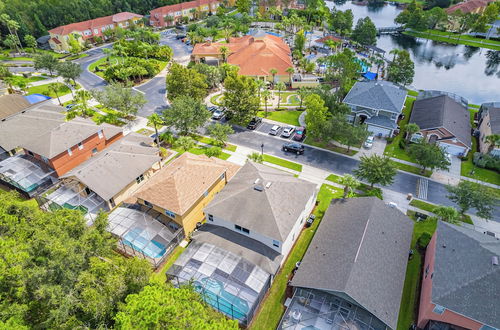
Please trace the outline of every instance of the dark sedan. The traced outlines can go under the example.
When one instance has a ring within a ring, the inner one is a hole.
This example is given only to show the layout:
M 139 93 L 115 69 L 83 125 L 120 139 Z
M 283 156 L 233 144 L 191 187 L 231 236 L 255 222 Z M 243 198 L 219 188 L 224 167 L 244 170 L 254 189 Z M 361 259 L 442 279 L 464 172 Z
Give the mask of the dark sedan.
M 258 117 L 256 117 L 252 119 L 247 126 L 247 128 L 251 130 L 255 130 L 260 123 L 262 122 L 262 119 Z
M 282 145 L 282 150 L 286 152 L 291 152 L 295 153 L 299 155 L 304 153 L 304 146 L 300 144 L 296 143 L 286 143 Z

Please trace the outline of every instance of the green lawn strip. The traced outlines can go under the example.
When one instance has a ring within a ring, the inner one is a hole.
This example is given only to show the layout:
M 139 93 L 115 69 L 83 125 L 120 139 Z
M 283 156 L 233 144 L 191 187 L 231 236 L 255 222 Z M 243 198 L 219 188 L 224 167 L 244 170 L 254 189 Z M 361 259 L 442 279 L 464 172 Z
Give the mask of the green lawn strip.
M 417 97 L 419 93 L 418 91 L 410 90 L 408 90 L 408 95 L 412 96 L 413 97 Z
M 297 163 L 269 155 L 265 154 L 263 156 L 263 160 L 266 162 L 281 166 L 295 171 L 301 172 L 302 170 L 302 165 Z
M 163 283 L 165 283 L 166 279 L 165 272 L 170 268 L 185 249 L 186 248 L 180 247 L 182 246 L 177 246 L 170 254 L 167 258 L 164 264 L 159 268 L 151 275 L 150 282 Z
M 412 199 L 410 203 L 409 202 L 410 205 L 422 210 L 433 213 L 433 211 L 440 205 L 436 205 L 419 200 L 415 199 Z M 473 224 L 473 223 L 470 216 L 468 215 L 463 215 L 461 221 L 462 221 L 469 224 Z
M 118 118 L 118 117 L 106 115 L 103 115 L 97 112 L 94 112 L 92 119 L 95 123 L 99 124 L 106 123 L 117 126 L 121 127 L 127 124 L 123 121 Z
M 223 95 L 221 94 L 216 94 L 214 95 L 210 98 L 210 102 L 215 105 L 221 105 Z
M 408 164 L 404 164 L 396 161 L 392 161 L 391 159 L 392 164 L 398 169 L 403 171 L 419 175 L 427 177 L 429 177 L 432 175 L 432 171 L 426 170 L 423 174 L 420 167 L 416 167 Z
M 154 131 L 150 130 L 146 128 L 142 128 L 136 131 L 136 133 L 142 134 L 148 136 L 152 135 L 153 133 L 154 135 Z
M 444 35 L 438 31 L 433 30 L 430 34 L 428 32 L 406 31 L 402 33 L 412 36 L 417 37 L 443 42 L 454 44 L 461 44 L 470 46 L 486 48 L 494 50 L 500 50 L 500 42 L 489 40 L 485 42 L 491 43 L 489 44 L 481 43 L 482 39 L 465 36 L 461 36 L 460 39 L 455 39 L 460 35 L 456 34 L 446 34 Z M 455 38 L 449 38 L 450 35 Z
M 66 61 L 70 61 L 89 56 L 87 53 L 82 53 L 75 55 L 71 55 L 63 59 Z
M 424 233 L 433 234 L 437 226 L 437 221 L 430 219 L 423 221 L 415 222 L 412 240 L 411 247 L 415 252 L 412 259 L 408 261 L 405 280 L 399 314 L 397 329 L 409 329 L 411 324 L 416 323 L 417 315 L 417 308 L 419 300 L 419 288 L 421 280 L 422 264 L 424 257 L 424 252 L 419 250 L 416 245 L 419 237 Z M 415 221 L 414 212 L 412 211 L 408 211 L 408 215 Z
M 192 135 L 193 139 L 199 142 L 213 146 L 217 146 L 217 144 L 215 140 L 211 138 L 203 136 L 197 135 Z M 235 152 L 237 148 L 237 146 L 227 143 L 226 144 L 223 148 L 229 151 Z
M 408 122 L 410 117 L 411 112 L 415 98 L 407 98 L 405 102 L 405 106 L 403 110 L 404 118 L 398 123 L 400 127 L 400 134 L 393 138 L 392 142 L 387 144 L 385 149 L 384 154 L 390 157 L 396 158 L 407 161 L 414 162 L 406 152 L 405 150 L 400 148 L 399 143 L 403 140 L 404 136 L 404 129 Z
M 301 111 L 291 110 L 283 110 L 281 111 L 268 111 L 267 114 L 267 118 L 266 116 L 266 112 L 264 111 L 260 111 L 256 114 L 260 117 L 279 122 L 291 125 L 298 126 L 300 125 L 299 120 L 300 114 L 302 113 Z
M 50 84 L 43 84 L 45 85 L 33 86 L 28 88 L 27 93 L 28 95 L 33 94 L 42 94 L 53 98 L 57 98 L 54 92 L 53 91 L 49 91 L 48 86 Z M 60 97 L 70 93 L 71 92 L 70 90 L 65 84 L 61 83 L 57 83 L 59 86 L 58 96 Z
M 323 184 L 321 187 L 317 197 L 318 204 L 314 211 L 316 219 L 311 227 L 304 229 L 298 238 L 294 246 L 285 262 L 275 278 L 271 287 L 268 293 L 263 300 L 250 326 L 250 329 L 261 330 L 276 329 L 285 310 L 284 304 L 287 283 L 296 263 L 302 259 L 318 227 L 320 222 L 330 203 L 333 198 L 340 198 L 343 194 L 342 190 L 329 185 Z
M 307 137 L 304 141 L 304 144 L 310 145 L 336 152 L 351 156 L 355 155 L 358 151 L 350 149 L 348 152 L 347 149 L 329 143 L 327 143 L 320 141 L 315 141 L 311 138 Z
M 335 183 L 339 183 L 341 178 L 341 176 L 335 174 L 331 174 L 325 179 L 327 180 Z
M 478 150 L 477 143 L 477 139 L 474 137 L 472 137 L 472 146 L 471 150 L 468 154 L 467 158 L 461 162 L 461 175 L 467 177 L 486 182 L 497 185 L 500 185 L 500 174 L 493 170 L 478 167 L 474 165 L 473 160 L 473 156 Z
M 189 152 L 196 155 L 200 155 L 205 154 L 205 153 L 208 148 L 205 146 L 199 146 L 201 147 L 196 147 L 189 150 L 187 151 Z M 221 152 L 221 154 L 216 157 L 223 160 L 227 160 L 231 155 L 227 153 Z M 180 152 L 180 150 L 174 149 L 176 151 Z
M 118 63 L 119 57 L 110 56 L 108 57 L 103 57 L 92 63 L 88 66 L 88 70 L 92 72 L 101 77 L 103 77 L 103 73 L 102 71 L 96 72 L 97 68 L 98 67 L 102 65 L 107 65 L 108 59 L 109 57 L 109 61 L 111 64 Z M 104 71 L 106 67 L 100 67 L 100 69 Z

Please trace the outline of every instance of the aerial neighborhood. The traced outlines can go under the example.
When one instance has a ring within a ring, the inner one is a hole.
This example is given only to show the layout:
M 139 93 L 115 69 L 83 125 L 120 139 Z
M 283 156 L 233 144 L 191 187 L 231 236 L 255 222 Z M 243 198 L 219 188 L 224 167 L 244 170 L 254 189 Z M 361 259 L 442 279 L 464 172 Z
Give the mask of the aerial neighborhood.
M 87 1 L 0 0 L 0 329 L 166 329 L 471 330 L 500 330 L 500 2 L 496 0 L 354 0 L 350 1 L 302 0 Z

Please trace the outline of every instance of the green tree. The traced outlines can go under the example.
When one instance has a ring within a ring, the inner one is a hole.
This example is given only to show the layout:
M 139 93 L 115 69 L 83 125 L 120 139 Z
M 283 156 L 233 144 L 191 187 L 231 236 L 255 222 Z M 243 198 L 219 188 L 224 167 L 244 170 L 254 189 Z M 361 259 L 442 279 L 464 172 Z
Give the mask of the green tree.
M 305 43 L 306 41 L 305 34 L 303 30 L 301 30 L 296 33 L 294 41 L 294 45 L 295 49 L 302 53 L 304 52 Z
M 270 91 L 266 89 L 267 90 L 262 91 L 261 96 L 262 94 L 262 99 L 264 100 L 265 112 L 265 116 L 267 119 L 268 113 L 268 102 L 271 97 L 271 93 Z
M 203 126 L 210 117 L 210 112 L 207 110 L 205 105 L 198 99 L 185 95 L 176 98 L 171 102 L 171 107 L 164 110 L 163 115 L 163 119 L 166 126 L 174 128 L 184 135 L 195 132 L 199 127 Z
M 196 70 L 188 68 L 174 62 L 166 78 L 167 91 L 167 95 L 170 100 L 172 100 L 180 96 L 188 96 L 197 99 L 202 99 L 208 94 L 208 86 L 206 82 L 207 78 L 204 74 L 198 73 Z
M 353 191 L 358 187 L 359 187 L 361 183 L 353 176 L 349 174 L 345 175 L 339 179 L 339 184 L 343 185 L 344 187 L 344 191 L 343 198 L 346 198 L 352 195 Z
M 337 125 L 333 127 L 337 127 L 333 135 L 334 139 L 347 146 L 347 153 L 349 152 L 351 147 L 355 145 L 359 145 L 371 134 L 367 130 L 366 125 L 353 125 L 347 122 L 344 115 L 339 116 L 344 116 L 342 121 L 346 120 L 344 124 Z M 341 123 L 338 120 L 337 123 Z
M 375 154 L 371 156 L 362 156 L 359 163 L 358 168 L 353 171 L 353 172 L 358 178 L 366 180 L 372 188 L 375 184 L 379 184 L 384 186 L 391 185 L 397 172 L 389 157 L 381 156 Z
M 230 125 L 223 124 L 219 123 L 217 123 L 207 127 L 207 131 L 210 137 L 216 141 L 217 146 L 221 147 L 225 146 L 229 135 L 234 133 L 234 131 Z
M 454 224 L 458 224 L 460 221 L 461 216 L 459 212 L 453 207 L 447 206 L 440 206 L 435 208 L 432 212 L 437 216 L 439 220 L 447 222 Z
M 333 9 L 331 12 L 331 16 L 329 21 L 330 25 L 330 29 L 342 35 L 349 35 L 352 30 L 353 22 L 353 15 L 352 10 L 348 9 L 349 10 L 343 11 Z
M 319 95 L 315 94 L 309 94 L 305 99 L 306 109 L 307 107 L 307 112 L 305 116 L 305 122 L 310 135 L 316 139 L 320 139 L 324 138 L 327 134 L 327 126 L 326 126 L 328 115 L 328 108 L 324 104 L 324 102 Z
M 356 79 L 359 75 L 361 68 L 360 64 L 356 60 L 355 53 L 346 47 L 343 51 L 330 56 L 325 57 L 324 61 L 327 67 L 326 80 L 333 82 L 337 82 L 339 86 L 337 93 L 337 99 L 341 101 L 355 83 Z
M 261 153 L 255 152 L 253 152 L 247 156 L 247 159 L 254 162 L 259 163 L 263 163 L 263 155 Z
M 413 82 L 414 74 L 415 74 L 414 67 L 414 63 L 411 59 L 409 53 L 405 50 L 399 50 L 395 55 L 394 60 L 388 65 L 387 70 L 388 76 L 388 80 L 397 84 L 401 84 L 405 86 L 409 85 Z
M 281 95 L 282 91 L 286 89 L 286 87 L 285 83 L 281 82 L 278 82 L 276 85 L 277 90 L 278 88 L 278 102 L 277 107 L 278 111 L 280 109 L 281 99 Z
M 196 142 L 192 137 L 188 136 L 180 136 L 174 143 L 174 147 L 181 150 L 183 152 L 185 152 L 195 147 L 196 146 Z
M 303 102 L 307 96 L 311 93 L 311 89 L 306 87 L 300 87 L 297 92 L 298 95 L 300 99 L 300 104 L 299 109 L 303 109 Z
M 49 71 L 50 75 L 52 75 L 58 64 L 58 60 L 52 54 L 48 53 L 44 53 L 40 55 L 39 55 L 34 58 L 34 68 L 38 70 L 41 69 L 45 69 Z
M 409 123 L 404 127 L 404 131 L 406 135 L 405 140 L 407 144 L 410 140 L 413 134 L 420 132 L 420 128 L 417 124 L 413 123 Z
M 278 70 L 274 68 L 271 68 L 269 71 L 269 72 L 272 76 L 272 83 L 274 87 L 275 81 L 275 77 L 278 72 Z
M 425 141 L 418 142 L 420 143 L 411 144 L 408 148 L 408 153 L 418 164 L 422 166 L 421 173 L 425 173 L 426 168 L 432 170 L 437 169 L 448 170 L 450 164 L 445 155 L 445 151 L 438 145 L 429 143 Z
M 34 54 L 35 52 L 36 54 L 37 42 L 35 37 L 31 35 L 25 35 L 24 37 L 24 41 L 27 47 L 31 48 Z
M 78 40 L 79 36 L 78 35 L 74 36 L 73 34 L 69 34 L 68 39 L 68 43 L 70 50 L 71 53 L 74 54 L 79 54 L 82 50 L 82 46 Z
M 221 46 L 219 49 L 219 51 L 222 57 L 223 63 L 227 63 L 227 59 L 230 53 L 230 49 L 229 48 L 225 46 Z
M 354 30 L 353 30 L 351 38 L 356 42 L 364 46 L 376 45 L 376 37 L 377 31 L 375 26 L 369 17 L 364 17 L 366 18 L 359 19 Z
M 494 206 L 498 204 L 498 200 L 489 189 L 482 185 L 465 180 L 463 180 L 456 186 L 449 185 L 446 187 L 449 193 L 448 198 L 459 206 L 461 215 L 463 214 L 471 208 L 475 208 L 477 211 L 477 215 L 485 219 L 491 219 Z
M 147 118 L 148 120 L 148 125 L 153 125 L 155 132 L 155 141 L 158 148 L 160 148 L 160 139 L 159 135 L 158 128 L 162 126 L 164 122 L 162 118 L 157 113 L 153 113 Z
M 82 70 L 79 64 L 71 62 L 60 62 L 56 67 L 57 73 L 62 77 L 71 80 L 73 85 L 76 86 L 76 79 L 81 75 L 82 71 Z
M 286 70 L 286 71 L 289 75 L 289 84 L 291 87 L 292 81 L 292 76 L 295 72 L 295 69 L 292 67 L 288 67 Z
M 85 117 L 88 117 L 93 115 L 93 111 L 89 108 L 89 104 L 88 103 L 92 97 L 92 95 L 89 91 L 82 89 L 80 89 L 76 91 L 75 104 L 72 109 L 68 112 L 69 118 L 78 115 Z
M 218 157 L 222 154 L 222 150 L 221 147 L 213 146 L 214 147 L 207 148 L 205 151 L 205 155 L 210 158 L 214 157 Z
M 198 63 L 193 66 L 193 69 L 197 71 L 197 72 L 206 76 L 206 83 L 208 86 L 208 88 L 213 89 L 218 87 L 222 81 L 222 73 L 220 69 L 220 68 L 202 63 Z
M 55 94 L 59 104 L 60 105 L 62 106 L 62 104 L 58 94 L 60 89 L 60 84 L 56 82 L 52 83 L 50 83 L 47 87 L 49 91 L 50 92 Z
M 248 14 L 250 13 L 250 9 L 252 4 L 251 0 L 236 0 L 235 4 L 237 9 L 239 13 L 244 14 Z
M 237 74 L 233 72 L 228 75 L 224 84 L 225 89 L 224 93 L 223 104 L 232 115 L 235 122 L 241 124 L 245 123 L 255 116 L 260 106 L 260 101 L 257 95 L 258 94 L 257 85 L 254 79 L 250 77 Z
M 91 93 L 94 98 L 105 107 L 117 110 L 125 114 L 130 114 L 135 115 L 147 102 L 143 94 L 133 91 L 131 88 L 119 83 L 113 83 L 104 87 L 104 90 L 93 90 Z

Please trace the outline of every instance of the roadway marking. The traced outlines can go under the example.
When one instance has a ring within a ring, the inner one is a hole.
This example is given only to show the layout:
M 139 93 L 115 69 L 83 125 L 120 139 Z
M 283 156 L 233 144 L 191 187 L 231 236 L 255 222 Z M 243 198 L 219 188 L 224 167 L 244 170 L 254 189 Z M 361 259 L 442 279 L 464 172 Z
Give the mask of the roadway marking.
M 419 178 L 417 182 L 417 198 L 424 200 L 427 200 L 428 186 L 429 180 L 425 178 Z

